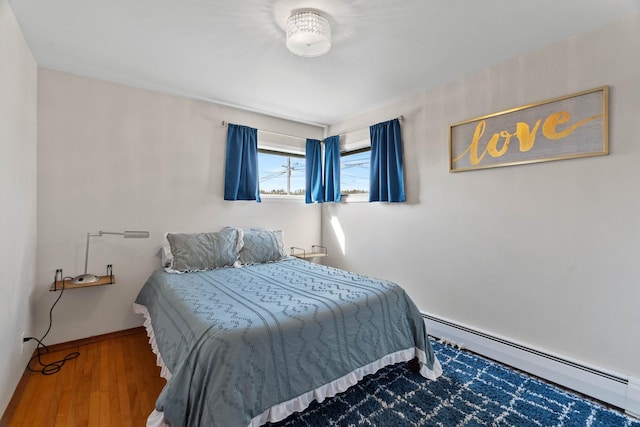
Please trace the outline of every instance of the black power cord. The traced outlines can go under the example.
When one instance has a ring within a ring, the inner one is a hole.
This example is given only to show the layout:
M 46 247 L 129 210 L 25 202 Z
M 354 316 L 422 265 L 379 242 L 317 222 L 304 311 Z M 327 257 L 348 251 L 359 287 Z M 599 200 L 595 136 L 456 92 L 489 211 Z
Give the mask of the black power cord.
M 23 338 L 23 342 L 27 342 L 31 340 L 36 340 L 38 343 L 36 349 L 36 353 L 29 361 L 27 365 L 27 369 L 32 372 L 36 372 L 45 375 L 51 375 L 59 372 L 65 363 L 70 360 L 77 358 L 81 354 L 78 352 L 71 352 L 62 359 L 48 363 L 44 363 L 41 358 L 42 355 L 49 353 L 49 349 L 43 342 L 46 337 L 49 333 L 52 327 L 52 317 L 53 309 L 61 298 L 65 289 L 64 285 L 64 281 L 72 277 L 65 277 L 61 279 L 62 285 L 61 292 L 51 307 L 49 313 L 49 326 L 42 338 L 38 339 L 34 337 L 27 337 Z M 33 360 L 37 360 L 38 367 L 31 367 Z M 58 279 L 58 272 L 55 274 L 54 285 Z

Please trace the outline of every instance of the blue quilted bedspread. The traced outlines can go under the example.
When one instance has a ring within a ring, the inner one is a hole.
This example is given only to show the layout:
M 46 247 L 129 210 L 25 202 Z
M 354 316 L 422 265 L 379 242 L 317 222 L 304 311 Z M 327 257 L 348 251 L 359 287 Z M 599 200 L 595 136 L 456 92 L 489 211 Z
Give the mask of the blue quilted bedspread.
M 164 412 L 165 421 L 172 426 L 246 426 L 256 417 L 272 407 L 317 389 L 385 356 L 401 350 L 415 349 L 423 363 L 422 372 L 432 371 L 437 362 L 427 338 L 423 320 L 415 305 L 402 288 L 395 284 L 296 259 L 288 259 L 279 262 L 185 274 L 169 274 L 161 270 L 154 272 L 139 293 L 136 303 L 147 307 L 159 351 L 172 376 L 156 401 L 156 409 Z

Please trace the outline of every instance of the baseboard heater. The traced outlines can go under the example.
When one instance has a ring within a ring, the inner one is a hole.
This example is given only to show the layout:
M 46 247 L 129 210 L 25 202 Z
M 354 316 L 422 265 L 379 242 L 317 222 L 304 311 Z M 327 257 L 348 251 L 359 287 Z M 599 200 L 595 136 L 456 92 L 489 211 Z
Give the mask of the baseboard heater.
M 469 350 L 513 367 L 619 408 L 634 417 L 640 418 L 640 379 L 624 375 L 532 347 L 506 338 L 437 316 L 422 312 L 428 333 L 435 338 L 454 343 Z

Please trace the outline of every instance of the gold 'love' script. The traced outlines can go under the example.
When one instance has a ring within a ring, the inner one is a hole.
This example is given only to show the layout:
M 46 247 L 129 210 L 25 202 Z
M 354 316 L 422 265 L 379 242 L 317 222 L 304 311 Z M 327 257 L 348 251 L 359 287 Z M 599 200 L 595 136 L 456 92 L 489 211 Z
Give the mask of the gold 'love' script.
M 450 171 L 452 172 L 546 161 L 608 154 L 608 86 L 517 108 L 455 124 L 450 126 Z

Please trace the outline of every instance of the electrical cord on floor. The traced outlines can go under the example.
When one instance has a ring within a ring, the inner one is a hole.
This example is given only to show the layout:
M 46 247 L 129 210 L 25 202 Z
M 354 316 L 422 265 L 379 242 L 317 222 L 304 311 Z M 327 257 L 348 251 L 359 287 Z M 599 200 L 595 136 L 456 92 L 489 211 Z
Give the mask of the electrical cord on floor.
M 59 295 L 51 307 L 49 313 L 49 326 L 42 338 L 38 339 L 34 337 L 25 337 L 24 342 L 32 340 L 37 340 L 36 353 L 29 361 L 27 365 L 27 369 L 32 372 L 36 372 L 45 375 L 51 375 L 59 372 L 65 363 L 70 360 L 77 358 L 81 354 L 78 352 L 72 352 L 68 354 L 63 358 L 54 362 L 46 363 L 42 361 L 41 356 L 49 353 L 49 349 L 43 342 L 46 337 L 49 333 L 52 327 L 52 314 L 54 308 L 63 295 L 64 289 L 64 281 L 67 279 L 71 279 L 71 277 L 64 277 L 62 280 L 62 287 Z M 31 367 L 33 360 L 37 360 L 37 367 Z M 58 276 L 56 272 L 54 283 L 55 284 Z

